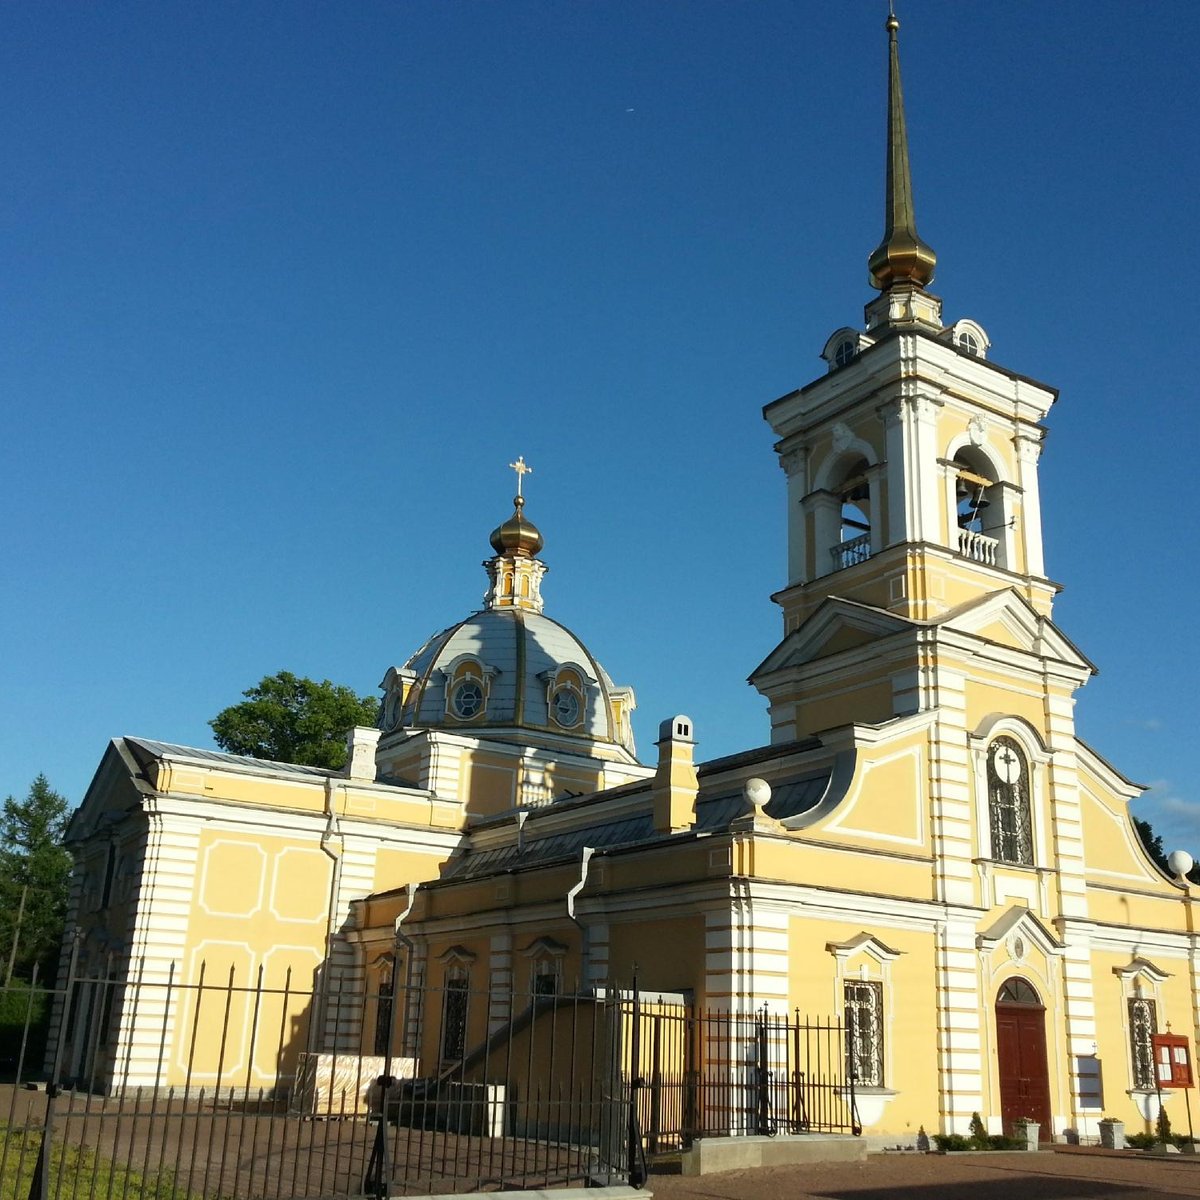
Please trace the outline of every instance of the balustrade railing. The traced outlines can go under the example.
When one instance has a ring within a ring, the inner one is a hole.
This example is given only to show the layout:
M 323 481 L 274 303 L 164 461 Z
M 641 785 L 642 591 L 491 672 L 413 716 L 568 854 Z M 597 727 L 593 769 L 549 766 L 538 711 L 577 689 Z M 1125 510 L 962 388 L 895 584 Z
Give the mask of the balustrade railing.
M 857 537 L 844 541 L 830 549 L 833 560 L 833 570 L 837 571 L 855 565 L 868 559 L 871 555 L 870 533 L 865 533 Z
M 959 553 L 966 557 L 978 562 L 993 566 L 997 564 L 999 540 L 968 529 L 960 529 L 959 534 Z

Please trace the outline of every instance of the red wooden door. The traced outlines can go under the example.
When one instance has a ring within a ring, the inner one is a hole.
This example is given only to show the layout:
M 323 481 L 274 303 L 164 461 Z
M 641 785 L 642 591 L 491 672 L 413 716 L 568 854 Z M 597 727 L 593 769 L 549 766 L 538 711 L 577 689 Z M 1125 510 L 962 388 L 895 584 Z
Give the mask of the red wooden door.
M 1001 1003 L 996 1006 L 997 1052 L 998 1056 L 1001 1110 L 1004 1132 L 1011 1135 L 1013 1122 L 1022 1117 L 1031 1117 L 1040 1123 L 1040 1140 L 1048 1140 L 1052 1134 L 1045 1031 L 1045 1010 L 1039 1007 Z

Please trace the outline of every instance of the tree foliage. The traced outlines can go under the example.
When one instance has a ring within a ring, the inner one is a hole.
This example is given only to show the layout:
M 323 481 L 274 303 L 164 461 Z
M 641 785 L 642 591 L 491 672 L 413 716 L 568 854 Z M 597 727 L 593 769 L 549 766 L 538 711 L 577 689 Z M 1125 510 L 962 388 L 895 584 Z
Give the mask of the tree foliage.
M 14 975 L 28 979 L 37 965 L 43 977 L 53 978 L 62 941 L 72 860 L 63 843 L 69 805 L 65 798 L 51 788 L 45 776 L 38 774 L 24 800 L 6 797 L 0 822 L 0 981 L 6 976 L 8 963 L 15 943 Z
M 1163 872 L 1169 875 L 1173 875 L 1168 865 L 1168 853 L 1165 849 L 1160 835 L 1156 834 L 1149 822 L 1141 818 L 1133 817 L 1133 824 L 1147 853 Z M 1200 883 L 1200 863 L 1196 863 L 1186 877 L 1193 883 Z
M 222 710 L 210 723 L 217 744 L 227 752 L 263 759 L 338 770 L 346 762 L 346 738 L 352 726 L 376 724 L 379 702 L 371 697 L 360 697 L 350 688 L 326 680 L 319 682 L 282 670 L 243 692 L 245 700 Z

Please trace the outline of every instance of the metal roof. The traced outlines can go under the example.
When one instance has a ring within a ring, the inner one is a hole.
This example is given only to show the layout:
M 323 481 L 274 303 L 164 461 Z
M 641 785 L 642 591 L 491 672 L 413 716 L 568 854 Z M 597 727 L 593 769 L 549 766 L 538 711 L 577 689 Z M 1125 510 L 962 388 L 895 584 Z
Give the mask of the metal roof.
M 482 851 L 469 851 L 448 862 L 439 880 L 463 880 L 508 870 L 520 870 L 578 858 L 585 847 L 601 850 L 631 847 L 670 840 L 671 835 L 656 833 L 651 812 L 621 820 L 593 824 L 539 838 L 527 838 L 520 847 L 516 842 Z M 825 771 L 774 785 L 772 797 L 765 809 L 766 814 L 780 820 L 796 816 L 816 806 L 828 787 L 831 771 Z M 697 804 L 696 832 L 716 832 L 726 829 L 731 821 L 747 812 L 744 794 L 740 790 L 709 798 L 701 796 Z

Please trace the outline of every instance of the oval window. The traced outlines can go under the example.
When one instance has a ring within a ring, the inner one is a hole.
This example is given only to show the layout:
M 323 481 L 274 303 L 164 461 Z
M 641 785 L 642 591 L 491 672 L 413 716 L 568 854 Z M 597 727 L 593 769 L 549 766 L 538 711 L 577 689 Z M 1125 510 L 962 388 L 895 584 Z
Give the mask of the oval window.
M 551 711 L 554 720 L 561 726 L 568 728 L 573 727 L 578 724 L 580 716 L 580 703 L 578 695 L 572 690 L 565 688 L 561 688 L 555 692 L 552 700 Z
M 457 685 L 452 695 L 452 707 L 455 715 L 464 720 L 473 718 L 482 711 L 484 698 L 482 689 L 476 680 L 465 680 Z

